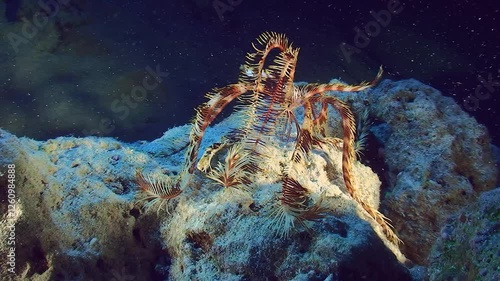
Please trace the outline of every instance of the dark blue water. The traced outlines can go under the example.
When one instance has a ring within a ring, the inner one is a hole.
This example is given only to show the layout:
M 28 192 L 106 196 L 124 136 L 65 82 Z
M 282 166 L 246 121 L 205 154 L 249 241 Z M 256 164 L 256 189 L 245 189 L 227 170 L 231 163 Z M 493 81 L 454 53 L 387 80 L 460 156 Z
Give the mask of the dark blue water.
M 398 79 L 415 78 L 442 91 L 444 95 L 452 97 L 481 123 L 486 125 L 497 145 L 500 141 L 498 110 L 500 90 L 500 34 L 499 30 L 500 4 L 458 0 L 427 3 L 411 1 L 267 1 L 236 0 L 104 1 L 53 0 L 45 2 L 8 0 L 1 4 L 4 14 L 0 27 L 2 38 L 0 57 L 2 86 L 0 90 L 0 126 L 16 134 L 42 139 L 66 135 L 82 136 L 91 134 L 116 137 L 123 140 L 154 139 L 168 128 L 188 122 L 194 113 L 194 107 L 204 101 L 204 94 L 212 88 L 236 82 L 239 68 L 256 37 L 265 30 L 285 33 L 295 45 L 301 48 L 296 75 L 296 81 L 326 82 L 333 78 L 341 78 L 352 84 L 374 77 L 379 65 L 385 65 L 385 78 Z M 36 22 L 39 26 L 30 32 L 27 26 Z M 42 22 L 42 16 L 49 17 L 47 24 Z

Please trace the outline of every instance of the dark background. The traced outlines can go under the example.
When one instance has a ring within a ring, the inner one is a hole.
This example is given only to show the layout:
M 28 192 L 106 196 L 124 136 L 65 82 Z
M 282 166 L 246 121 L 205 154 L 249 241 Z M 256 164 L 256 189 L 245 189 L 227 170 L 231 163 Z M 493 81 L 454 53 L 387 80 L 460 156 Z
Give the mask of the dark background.
M 65 135 L 82 136 L 91 131 L 93 126 L 104 118 L 112 120 L 114 128 L 109 131 L 94 130 L 95 134 L 114 137 L 128 141 L 157 139 L 167 128 L 187 123 L 194 114 L 194 107 L 205 100 L 203 95 L 212 88 L 236 82 L 239 68 L 256 37 L 264 31 L 284 32 L 296 46 L 301 48 L 296 74 L 296 81 L 326 82 L 333 78 L 340 78 L 350 83 L 373 79 L 379 65 L 384 65 L 386 72 L 383 78 L 398 79 L 415 78 L 438 89 L 462 106 L 467 96 L 474 96 L 474 89 L 481 84 L 479 76 L 497 82 L 489 98 L 479 101 L 478 108 L 464 108 L 481 123 L 487 126 L 496 144 L 500 141 L 498 110 L 500 87 L 500 34 L 499 30 L 500 4 L 486 1 L 475 2 L 469 1 L 400 1 L 404 11 L 392 18 L 359 54 L 352 54 L 352 62 L 347 62 L 339 47 L 342 42 L 354 45 L 355 27 L 362 28 L 373 19 L 369 12 L 387 9 L 387 1 L 253 1 L 249 0 L 233 1 L 190 0 L 156 1 L 83 1 L 73 0 L 68 13 L 61 13 L 55 16 L 59 42 L 47 52 L 53 56 L 72 55 L 74 64 L 65 60 L 66 72 L 74 74 L 46 82 L 53 85 L 63 80 L 68 89 L 65 99 L 81 116 L 72 121 L 72 110 L 51 112 L 50 119 L 42 109 L 60 101 L 51 100 L 42 105 L 39 99 L 32 101 L 40 87 L 27 90 L 14 82 L 5 83 L 0 91 L 0 104 L 11 117 L 0 119 L 0 126 L 18 135 L 44 139 Z M 112 86 L 122 77 L 131 77 L 131 71 L 141 72 L 148 65 L 153 67 L 158 65 L 169 74 L 158 91 L 153 93 L 123 121 L 110 108 L 110 103 L 123 92 L 128 93 L 131 89 Z M 5 17 L 0 28 L 13 28 L 23 15 L 28 18 L 36 11 L 35 1 L 8 1 Z M 90 79 L 74 69 L 90 58 L 103 56 L 88 69 Z M 107 85 L 114 89 L 104 102 L 91 94 L 96 91 L 96 87 Z M 15 56 L 18 62 L 22 52 L 16 54 L 6 45 L 2 45 L 3 61 L 9 63 Z M 90 38 L 96 42 L 94 49 L 76 52 L 74 46 L 86 44 L 90 41 L 82 38 Z M 39 36 L 30 41 L 29 48 L 36 48 L 44 42 L 45 31 L 41 30 Z M 229 6 L 222 21 L 213 5 L 221 3 Z M 104 79 L 109 74 L 109 82 L 94 82 L 96 72 Z M 74 88 L 70 85 L 83 84 L 88 81 L 91 86 Z M 15 116 L 25 116 L 22 123 Z M 95 46 L 102 48 L 96 56 Z M 55 67 L 52 60 L 46 64 Z M 83 120 L 92 120 L 90 125 Z

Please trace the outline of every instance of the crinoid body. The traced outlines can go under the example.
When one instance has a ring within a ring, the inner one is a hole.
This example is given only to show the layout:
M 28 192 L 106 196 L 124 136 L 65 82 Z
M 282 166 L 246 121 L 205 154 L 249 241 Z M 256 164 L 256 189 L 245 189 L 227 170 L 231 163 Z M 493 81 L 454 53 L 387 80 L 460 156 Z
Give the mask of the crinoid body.
M 273 218 L 269 226 L 274 233 L 281 237 L 287 237 L 297 223 L 308 229 L 307 222 L 312 222 L 321 219 L 328 210 L 322 206 L 322 197 L 315 202 L 310 202 L 312 201 L 308 195 L 308 190 L 301 185 L 297 180 L 289 177 L 284 177 L 282 184 L 282 193 L 272 213 Z
M 156 206 L 158 214 L 161 209 L 164 206 L 168 212 L 168 201 L 178 196 L 182 192 L 175 183 L 175 178 L 167 177 L 160 177 L 156 174 L 144 176 L 140 171 L 136 171 L 136 182 L 139 186 L 142 193 L 142 198 L 137 202 L 140 203 L 144 201 L 143 207 L 147 212 Z
M 273 213 L 276 232 L 286 236 L 296 223 L 304 225 L 308 221 L 314 221 L 322 217 L 327 210 L 321 206 L 321 200 L 313 203 L 307 189 L 294 178 L 296 168 L 309 158 L 312 149 L 331 145 L 342 148 L 342 173 L 346 191 L 382 228 L 388 238 L 397 244 L 398 239 L 382 214 L 361 199 L 356 192 L 352 170 L 352 164 L 356 160 L 355 145 L 356 128 L 355 117 L 348 104 L 334 96 L 325 94 L 329 91 L 354 92 L 368 89 L 378 82 L 382 74 L 382 67 L 373 81 L 353 86 L 341 83 L 294 85 L 294 76 L 299 52 L 299 48 L 294 48 L 285 35 L 271 32 L 266 32 L 261 35 L 253 46 L 254 51 L 247 54 L 245 65 L 241 69 L 238 82 L 221 88 L 213 89 L 207 96 L 208 100 L 197 108 L 189 138 L 189 144 L 186 151 L 186 161 L 180 174 L 161 185 L 144 189 L 155 201 L 166 200 L 178 195 L 188 186 L 197 166 L 209 175 L 207 176 L 224 187 L 235 187 L 250 186 L 252 176 L 262 171 L 260 165 L 267 156 L 266 149 L 271 138 L 291 139 L 295 144 L 281 176 L 282 182 L 281 194 L 277 199 L 277 208 Z M 235 108 L 243 114 L 243 125 L 225 138 L 224 146 L 232 146 L 223 162 L 218 163 L 215 169 L 211 167 L 212 157 L 222 148 L 214 146 L 202 159 L 202 163 L 197 165 L 200 146 L 206 130 L 223 109 L 235 99 L 239 102 Z M 327 124 L 330 108 L 338 112 L 343 133 L 341 140 L 327 136 Z M 303 108 L 303 113 L 297 117 L 297 108 Z
M 234 188 L 243 188 L 243 189 L 251 183 L 249 174 L 246 166 L 250 164 L 250 160 L 247 154 L 242 151 L 242 146 L 239 144 L 231 146 L 228 151 L 225 160 L 224 164 L 219 162 L 217 166 L 213 169 L 208 172 L 207 177 L 215 181 L 223 186 L 227 188 L 231 187 Z

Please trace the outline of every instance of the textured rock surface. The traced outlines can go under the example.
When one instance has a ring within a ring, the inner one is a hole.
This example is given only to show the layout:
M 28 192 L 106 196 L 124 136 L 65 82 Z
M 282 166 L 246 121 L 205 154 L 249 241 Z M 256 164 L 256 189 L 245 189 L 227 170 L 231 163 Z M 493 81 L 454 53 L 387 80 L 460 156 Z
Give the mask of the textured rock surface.
M 480 192 L 494 188 L 496 182 L 498 170 L 492 155 L 487 130 L 466 113 L 450 98 L 442 96 L 438 91 L 415 80 L 393 82 L 386 80 L 369 94 L 372 115 L 378 123 L 372 130 L 383 146 L 390 190 L 386 196 L 383 205 L 402 239 L 405 243 L 403 247 L 407 257 L 420 264 L 425 264 L 431 247 L 446 219 L 463 206 L 474 202 Z
M 431 247 L 439 236 L 441 228 L 464 207 L 474 204 L 482 192 L 495 188 L 499 176 L 498 169 L 499 161 L 498 148 L 490 144 L 488 133 L 484 127 L 462 110 L 451 98 L 442 96 L 440 92 L 415 80 L 396 81 L 384 80 L 371 92 L 359 94 L 337 94 L 344 100 L 348 100 L 359 117 L 367 109 L 369 113 L 369 120 L 374 123 L 370 130 L 375 136 L 377 141 L 369 144 L 368 149 L 372 154 L 362 157 L 363 161 L 376 170 L 383 179 L 381 208 L 383 213 L 391 219 L 397 233 L 404 243 L 401 247 L 404 254 L 412 261 L 423 266 L 415 266 L 411 272 L 415 280 L 423 280 L 428 277 L 425 272 Z
M 7 254 L 6 236 L 10 234 L 6 226 L 15 223 L 15 264 L 17 272 L 15 280 L 111 280 L 118 275 L 142 276 L 146 279 L 151 279 L 154 275 L 153 267 L 163 259 L 168 258 L 168 254 L 162 250 L 158 240 L 150 239 L 159 223 L 145 218 L 137 220 L 139 212 L 134 208 L 132 200 L 135 186 L 130 181 L 135 172 L 135 166 L 142 165 L 149 159 L 112 139 L 85 138 L 87 139 L 63 138 L 41 142 L 18 138 L 0 129 L 0 186 L 1 240 L 0 253 L 3 259 Z M 14 162 L 15 166 L 16 217 L 9 222 L 6 198 L 7 177 L 6 166 Z M 15 276 L 7 272 L 7 264 L 1 262 L 1 280 Z
M 323 152 L 314 150 L 307 166 L 297 170 L 301 182 L 317 199 L 321 193 L 326 194 L 324 202 L 332 214 L 311 225 L 309 231 L 298 225 L 288 238 L 279 239 L 271 233 L 273 205 L 279 186 L 280 165 L 289 159 L 292 146 L 275 140 L 267 152 L 273 160 L 264 164 L 265 174 L 256 176 L 251 192 L 224 189 L 197 173 L 192 184 L 170 207 L 170 213 L 163 211 L 145 214 L 134 205 L 137 186 L 133 179 L 137 169 L 150 173 L 171 175 L 178 172 L 183 161 L 188 125 L 167 131 L 163 137 L 155 141 L 127 144 L 104 138 L 60 138 L 43 142 L 17 137 L 0 130 L 0 237 L 0 255 L 5 256 L 8 251 L 5 238 L 9 235 L 8 207 L 6 194 L 7 178 L 6 165 L 16 163 L 16 181 L 17 211 L 13 219 L 16 225 L 16 280 L 47 280 L 166 280 L 221 279 L 228 280 L 261 280 L 266 277 L 282 280 L 393 280 L 409 280 L 409 271 L 398 262 L 405 260 L 396 249 L 389 247 L 379 228 L 345 193 L 340 170 L 340 153 L 332 147 Z M 362 197 L 374 207 L 382 205 L 404 242 L 403 251 L 415 262 L 426 265 L 429 252 L 437 237 L 441 237 L 431 257 L 427 276 L 439 280 L 447 266 L 456 262 L 453 257 L 442 253 L 442 249 L 459 249 L 458 241 L 474 241 L 468 249 L 476 259 L 486 263 L 469 263 L 476 276 L 491 276 L 494 263 L 486 262 L 498 233 L 494 218 L 498 210 L 486 206 L 498 205 L 497 190 L 483 193 L 495 186 L 497 172 L 485 130 L 459 108 L 451 99 L 441 96 L 439 92 L 414 80 L 397 82 L 385 81 L 370 93 L 342 94 L 341 98 L 349 101 L 358 113 L 368 107 L 376 125 L 372 129 L 382 145 L 383 157 L 386 174 L 389 192 L 383 201 L 379 201 L 380 182 L 371 169 L 359 163 L 354 164 L 354 175 Z M 202 148 L 216 141 L 231 128 L 231 120 L 227 119 L 208 131 Z M 415 267 L 410 271 L 414 280 L 424 280 L 426 274 L 425 267 Z M 338 135 L 336 127 L 338 120 L 331 116 L 332 133 Z M 1 264 L 1 277 L 8 276 L 7 265 Z M 469 236 L 457 237 L 461 232 Z
M 449 219 L 447 224 L 442 227 L 439 238 L 433 248 L 429 260 L 429 276 L 431 281 L 436 280 L 500 280 L 500 189 L 498 188 L 490 191 L 482 193 L 477 203 L 471 206 L 466 207 L 459 211 L 456 215 Z
M 163 138 L 153 142 L 129 145 L 105 138 L 60 138 L 43 142 L 17 137 L 0 130 L 0 149 L 2 173 L 0 187 L 2 196 L 6 195 L 6 164 L 16 164 L 16 190 L 18 214 L 15 218 L 17 280 L 122 280 L 166 280 L 261 280 L 266 277 L 281 280 L 353 280 L 357 279 L 384 280 L 395 275 L 401 280 L 410 280 L 408 270 L 400 263 L 404 258 L 395 247 L 389 247 L 379 228 L 344 191 L 341 173 L 341 153 L 333 148 L 320 152 L 315 150 L 307 167 L 297 170 L 301 183 L 310 190 L 315 198 L 325 193 L 324 205 L 332 211 L 330 215 L 311 225 L 309 230 L 297 224 L 288 238 L 278 238 L 273 232 L 272 212 L 279 186 L 281 166 L 291 157 L 292 144 L 269 146 L 266 173 L 254 178 L 254 186 L 250 192 L 222 188 L 200 174 L 196 176 L 191 186 L 170 207 L 169 213 L 163 211 L 144 214 L 134 204 L 134 196 L 137 192 L 134 177 L 137 168 L 145 173 L 168 174 L 177 172 L 182 161 L 185 135 L 189 127 L 185 126 L 166 132 Z M 376 208 L 379 204 L 379 190 L 380 182 L 371 169 L 358 163 L 354 168 L 361 197 Z M 6 256 L 8 249 L 4 242 L 9 233 L 5 198 L 1 198 L 0 210 L 2 215 L 0 254 Z M 207 132 L 207 142 L 215 142 L 226 128 L 227 120 Z M 13 277 L 3 263 L 0 275 Z
M 271 228 L 275 222 L 269 219 L 273 210 L 273 198 L 280 188 L 278 181 L 281 167 L 290 159 L 290 153 L 284 153 L 283 148 L 269 147 L 267 152 L 272 160 L 265 169 L 266 175 L 260 175 L 254 179 L 251 193 L 230 189 L 221 190 L 221 188 L 210 183 L 201 186 L 199 191 L 193 192 L 180 199 L 170 219 L 164 221 L 161 232 L 167 248 L 173 257 L 170 275 L 173 279 L 180 280 L 196 279 L 201 280 L 263 280 L 267 278 L 274 280 L 323 280 L 329 277 L 333 280 L 356 280 L 364 277 L 373 280 L 382 280 L 394 276 L 401 280 L 409 280 L 408 271 L 398 263 L 392 253 L 388 250 L 379 236 L 375 235 L 370 224 L 359 219 L 358 215 L 369 220 L 363 213 L 345 194 L 340 187 L 342 186 L 340 152 L 332 149 L 326 152 L 332 162 L 319 153 L 314 154 L 308 167 L 297 172 L 301 175 L 300 180 L 315 195 L 326 191 L 325 205 L 332 211 L 333 216 L 329 216 L 314 224 L 308 232 L 298 225 L 289 238 L 279 238 L 273 235 Z M 362 195 L 372 205 L 378 206 L 378 179 L 370 169 L 359 164 L 355 168 L 355 174 L 363 188 Z

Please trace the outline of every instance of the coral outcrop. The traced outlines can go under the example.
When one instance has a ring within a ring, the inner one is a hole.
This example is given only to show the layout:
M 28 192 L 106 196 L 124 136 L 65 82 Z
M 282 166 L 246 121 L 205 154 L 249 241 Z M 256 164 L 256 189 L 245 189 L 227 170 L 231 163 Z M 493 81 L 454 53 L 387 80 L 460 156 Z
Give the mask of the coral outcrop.
M 498 188 L 490 191 L 484 192 L 479 196 L 478 201 L 470 206 L 467 206 L 452 216 L 447 219 L 446 224 L 442 227 L 437 241 L 433 247 L 429 259 L 429 280 L 433 281 L 436 280 L 500 280 L 500 260 L 499 256 L 500 242 L 500 189 Z
M 472 204 L 481 192 L 495 188 L 498 170 L 491 151 L 490 140 L 486 129 L 461 109 L 452 98 L 442 96 L 440 92 L 415 80 L 393 82 L 386 80 L 369 95 L 371 115 L 377 123 L 372 130 L 382 146 L 385 163 L 387 167 L 388 191 L 382 204 L 404 242 L 403 249 L 409 259 L 421 264 L 426 264 L 426 258 L 446 219 L 464 206 Z
M 497 231 L 498 188 L 494 190 L 497 172 L 489 147 L 489 140 L 483 127 L 460 110 L 452 99 L 443 97 L 438 91 L 413 80 L 396 82 L 386 81 L 369 93 L 337 95 L 352 105 L 355 112 L 361 112 L 368 107 L 375 123 L 372 130 L 381 145 L 379 150 L 386 166 L 374 168 L 386 171 L 381 197 L 379 177 L 368 167 L 358 162 L 353 165 L 353 174 L 363 199 L 374 208 L 381 206 L 403 241 L 402 250 L 414 263 L 430 267 L 414 267 L 410 271 L 403 265 L 405 258 L 387 241 L 380 228 L 343 189 L 341 154 L 334 146 L 323 151 L 312 150 L 308 164 L 296 170 L 298 178 L 315 199 L 323 196 L 323 206 L 330 211 L 325 217 L 304 226 L 296 225 L 286 238 L 273 234 L 272 212 L 276 194 L 280 189 L 279 177 L 284 161 L 289 161 L 293 148 L 278 139 L 270 138 L 265 172 L 253 179 L 252 192 L 220 186 L 200 172 L 195 172 L 189 190 L 158 212 L 144 213 L 137 204 L 138 185 L 135 178 L 137 170 L 159 177 L 178 174 L 182 168 L 190 126 L 183 126 L 168 130 L 163 137 L 152 142 L 123 143 L 110 138 L 81 138 L 63 137 L 46 141 L 19 138 L 5 131 L 0 131 L 0 255 L 4 258 L 10 254 L 9 236 L 15 235 L 15 273 L 9 272 L 9 264 L 1 263 L 1 279 L 28 280 L 261 280 L 265 278 L 279 280 L 418 280 L 431 277 L 434 281 L 449 275 L 448 269 L 462 262 L 474 270 L 470 277 L 493 276 L 496 256 L 492 251 Z M 204 151 L 239 122 L 236 114 L 207 129 L 200 151 Z M 15 173 L 14 203 L 9 202 L 9 177 Z M 466 258 L 458 261 L 454 253 L 468 250 L 478 263 Z M 327 124 L 338 124 L 336 115 Z M 224 159 L 222 152 L 213 161 Z
M 60 138 L 42 142 L 14 136 L 1 130 L 0 147 L 2 172 L 1 189 L 4 197 L 7 184 L 7 165 L 15 163 L 17 216 L 13 220 L 16 238 L 16 275 L 10 274 L 7 265 L 2 264 L 2 275 L 18 280 L 26 279 L 37 280 L 110 280 L 125 276 L 139 280 L 158 280 L 170 278 L 174 280 L 210 279 L 215 280 L 261 280 L 266 277 L 281 280 L 337 279 L 342 280 L 367 276 L 372 280 L 385 280 L 394 274 L 400 276 L 400 280 L 409 280 L 408 270 L 399 262 L 405 259 L 396 250 L 387 248 L 385 238 L 380 229 L 342 189 L 341 152 L 333 148 L 325 152 L 312 154 L 309 166 L 301 171 L 303 183 L 317 195 L 325 191 L 324 205 L 331 209 L 331 213 L 308 227 L 296 226 L 288 238 L 280 238 L 273 233 L 271 214 L 274 194 L 281 188 L 276 179 L 280 172 L 280 163 L 289 159 L 291 151 L 271 145 L 267 177 L 261 177 L 252 193 L 230 188 L 222 188 L 201 174 L 196 174 L 191 189 L 170 207 L 169 214 L 164 210 L 158 215 L 154 212 L 144 214 L 135 203 L 134 196 L 138 190 L 135 181 L 135 173 L 138 168 L 148 173 L 170 174 L 178 172 L 179 166 L 169 166 L 164 163 L 178 163 L 184 143 L 177 141 L 178 149 L 162 146 L 174 137 L 184 136 L 188 127 L 184 126 L 167 132 L 163 138 L 151 143 L 124 144 L 109 138 Z M 360 195 L 376 208 L 379 204 L 379 179 L 369 168 L 357 163 L 353 170 L 363 190 Z M 216 138 L 234 122 L 229 119 L 207 131 L 207 139 Z M 2 242 L 10 234 L 7 225 L 7 204 L 2 203 Z M 5 256 L 8 252 L 8 246 L 3 242 L 0 253 Z M 159 150 L 159 145 L 163 147 L 163 153 L 156 154 Z

